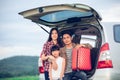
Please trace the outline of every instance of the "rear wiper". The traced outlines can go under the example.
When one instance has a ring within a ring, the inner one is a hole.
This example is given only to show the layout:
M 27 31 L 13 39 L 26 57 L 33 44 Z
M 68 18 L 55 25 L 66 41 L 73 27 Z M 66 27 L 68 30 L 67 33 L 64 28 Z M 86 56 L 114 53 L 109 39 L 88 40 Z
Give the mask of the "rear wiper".
M 36 23 L 39 27 L 49 34 L 49 32 L 39 24 L 37 23 Z
M 79 17 L 71 17 L 73 18 L 68 18 L 67 21 L 67 23 L 79 22 L 81 21 L 81 18 Z

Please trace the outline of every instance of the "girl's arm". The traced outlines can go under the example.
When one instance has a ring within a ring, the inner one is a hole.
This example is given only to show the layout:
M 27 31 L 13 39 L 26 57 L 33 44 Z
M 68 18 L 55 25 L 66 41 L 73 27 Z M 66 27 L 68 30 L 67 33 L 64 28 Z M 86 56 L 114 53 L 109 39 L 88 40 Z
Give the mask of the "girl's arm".
M 49 69 L 49 79 L 52 80 L 52 66 L 50 62 Z
M 53 56 L 49 56 L 49 60 L 50 58 L 52 62 L 51 61 L 52 65 L 52 68 L 55 70 L 57 70 L 58 66 L 54 57 Z
M 65 66 L 65 59 L 63 57 L 62 66 L 62 70 L 60 74 L 60 80 L 62 80 L 63 76 L 64 76 Z
M 57 70 L 58 66 L 56 62 L 57 61 L 52 61 L 52 66 L 54 70 Z

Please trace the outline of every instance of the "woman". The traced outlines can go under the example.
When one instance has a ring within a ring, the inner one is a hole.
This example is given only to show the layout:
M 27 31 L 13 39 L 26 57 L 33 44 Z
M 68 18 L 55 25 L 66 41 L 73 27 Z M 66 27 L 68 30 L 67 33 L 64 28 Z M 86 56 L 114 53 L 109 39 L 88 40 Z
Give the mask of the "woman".
M 45 80 L 49 80 L 49 71 L 48 73 L 49 69 L 49 60 L 48 59 L 53 57 L 49 56 L 51 55 L 51 47 L 54 45 L 58 45 L 59 47 L 61 43 L 60 42 L 59 33 L 57 28 L 52 28 L 50 31 L 49 37 L 46 43 L 44 44 L 43 49 L 41 54 L 41 58 L 43 61 L 44 70 L 45 72 L 44 71 L 45 79 Z M 54 69 L 58 68 L 56 66 L 55 65 Z M 56 63 L 53 64 L 56 65 Z

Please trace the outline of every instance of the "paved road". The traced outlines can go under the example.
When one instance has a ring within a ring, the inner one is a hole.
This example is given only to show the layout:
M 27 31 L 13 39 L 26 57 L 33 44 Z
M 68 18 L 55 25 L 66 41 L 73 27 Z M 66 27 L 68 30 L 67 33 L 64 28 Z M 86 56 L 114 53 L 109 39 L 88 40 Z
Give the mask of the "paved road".
M 120 80 L 120 73 L 118 69 L 118 71 L 108 70 L 110 69 L 106 70 L 97 70 L 94 80 Z

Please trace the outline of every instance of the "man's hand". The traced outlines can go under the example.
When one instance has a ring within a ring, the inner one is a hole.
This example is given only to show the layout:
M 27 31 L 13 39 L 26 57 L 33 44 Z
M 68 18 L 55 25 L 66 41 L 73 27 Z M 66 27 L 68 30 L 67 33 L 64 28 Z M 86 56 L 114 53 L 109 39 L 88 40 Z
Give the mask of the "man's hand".
M 77 44 L 75 48 L 77 49 L 81 47 L 85 47 L 87 45 L 83 44 Z
M 77 44 L 75 48 L 77 49 L 81 47 L 84 47 L 92 49 L 92 46 L 88 43 L 84 44 Z

